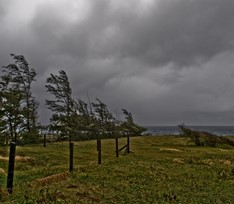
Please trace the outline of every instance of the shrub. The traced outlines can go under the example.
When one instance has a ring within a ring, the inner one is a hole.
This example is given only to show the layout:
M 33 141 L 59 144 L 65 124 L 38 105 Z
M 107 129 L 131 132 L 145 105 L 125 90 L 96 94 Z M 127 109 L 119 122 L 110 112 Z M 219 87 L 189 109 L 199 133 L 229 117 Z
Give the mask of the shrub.
M 183 136 L 190 138 L 191 141 L 197 146 L 204 146 L 215 147 L 219 144 L 225 144 L 229 145 L 234 146 L 234 141 L 225 137 L 221 137 L 214 134 L 208 133 L 210 132 L 200 131 L 195 131 L 188 128 L 183 125 L 179 125 L 178 127 L 179 127 L 181 131 Z

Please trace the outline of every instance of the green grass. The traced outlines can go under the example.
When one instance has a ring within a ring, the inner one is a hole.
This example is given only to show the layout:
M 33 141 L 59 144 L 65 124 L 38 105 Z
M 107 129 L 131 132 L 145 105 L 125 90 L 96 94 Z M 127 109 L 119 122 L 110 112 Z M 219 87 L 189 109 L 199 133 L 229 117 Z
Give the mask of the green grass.
M 15 173 L 13 194 L 9 196 L 6 190 L 6 175 L 0 173 L 0 203 L 200 203 L 234 203 L 234 148 L 227 146 L 220 146 L 215 148 L 207 147 L 196 147 L 188 143 L 185 138 L 175 136 L 145 137 L 131 137 L 131 151 L 129 155 L 124 155 L 120 153 L 119 158 L 115 158 L 115 139 L 110 139 L 102 140 L 102 164 L 98 166 L 97 161 L 96 141 L 90 141 L 76 142 L 74 148 L 74 171 L 64 179 L 58 177 L 56 181 L 52 181 L 42 185 L 34 182 L 37 179 L 64 172 L 68 170 L 69 165 L 68 161 L 69 155 L 68 143 L 49 143 L 45 149 L 42 145 L 36 145 L 17 147 L 17 155 L 31 157 L 31 159 L 24 161 L 16 161 L 15 168 Z M 0 168 L 7 170 L 7 161 L 0 161 Z M 119 147 L 122 147 L 126 142 L 126 138 L 121 138 Z

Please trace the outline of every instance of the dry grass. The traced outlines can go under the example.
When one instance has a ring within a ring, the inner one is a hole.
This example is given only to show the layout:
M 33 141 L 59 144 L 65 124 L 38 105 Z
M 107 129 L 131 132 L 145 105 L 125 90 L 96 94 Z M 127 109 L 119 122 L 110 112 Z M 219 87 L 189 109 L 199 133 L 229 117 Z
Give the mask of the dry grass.
M 224 149 L 219 148 L 220 151 L 224 152 L 228 152 L 230 150 Z
M 25 156 L 27 157 L 17 156 L 15 158 L 16 161 L 29 162 L 35 161 L 35 159 L 31 157 Z M 0 160 L 3 161 L 8 161 L 9 159 L 9 157 L 4 157 L 0 156 Z
M 6 174 L 5 173 L 4 169 L 0 168 L 0 175 L 2 174 Z
M 59 182 L 63 180 L 66 180 L 69 175 L 69 173 L 67 172 L 65 172 L 60 174 L 56 174 L 43 178 L 37 179 L 31 182 L 30 185 L 33 186 L 43 186 L 50 185 L 54 183 Z
M 179 152 L 183 152 L 181 150 L 174 148 L 160 148 L 160 151 L 166 151 Z
M 214 164 L 214 162 L 210 159 L 205 159 L 204 161 L 203 159 L 201 163 L 206 165 L 210 165 L 210 166 Z
M 8 161 L 9 157 L 6 157 L 0 156 L 0 160 L 3 161 Z
M 228 160 L 219 160 L 220 163 L 228 166 L 232 166 L 232 161 Z
M 173 162 L 181 164 L 185 164 L 185 163 L 184 159 L 180 158 L 175 158 L 174 157 Z

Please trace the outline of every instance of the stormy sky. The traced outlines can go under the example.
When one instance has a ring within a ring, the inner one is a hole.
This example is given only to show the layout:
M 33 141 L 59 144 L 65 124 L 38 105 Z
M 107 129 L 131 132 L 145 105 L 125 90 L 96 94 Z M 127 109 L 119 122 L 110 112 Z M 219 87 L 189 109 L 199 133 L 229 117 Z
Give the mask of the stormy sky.
M 0 0 L 0 65 L 6 65 L 12 62 L 10 53 L 20 54 L 24 55 L 30 64 L 37 72 L 37 80 L 33 88 L 34 94 L 40 103 L 39 113 L 42 124 L 48 122 L 51 113 L 45 108 L 45 100 L 48 96 L 44 87 L 46 80 L 50 73 L 56 74 L 62 69 L 66 71 L 69 77 L 75 98 L 87 99 L 87 92 L 93 101 L 97 96 L 106 103 L 112 112 L 119 116 L 122 107 L 132 112 L 137 123 L 144 125 L 177 125 L 183 123 L 190 125 L 234 125 L 234 0 L 228 0 L 32 0 Z

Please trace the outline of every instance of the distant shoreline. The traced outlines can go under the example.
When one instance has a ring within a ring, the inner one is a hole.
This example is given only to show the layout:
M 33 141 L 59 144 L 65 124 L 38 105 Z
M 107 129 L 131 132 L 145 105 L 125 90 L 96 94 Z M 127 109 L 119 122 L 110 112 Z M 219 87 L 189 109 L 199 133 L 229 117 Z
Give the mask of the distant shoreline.
M 194 130 L 203 131 L 207 132 L 220 136 L 234 136 L 234 126 L 188 126 L 190 125 L 186 126 Z M 145 135 L 149 134 L 152 135 L 179 135 L 180 133 L 178 126 L 142 126 L 148 129 L 147 130 L 144 134 Z

